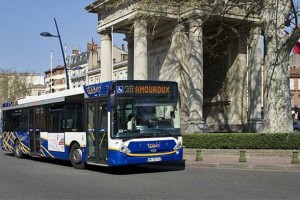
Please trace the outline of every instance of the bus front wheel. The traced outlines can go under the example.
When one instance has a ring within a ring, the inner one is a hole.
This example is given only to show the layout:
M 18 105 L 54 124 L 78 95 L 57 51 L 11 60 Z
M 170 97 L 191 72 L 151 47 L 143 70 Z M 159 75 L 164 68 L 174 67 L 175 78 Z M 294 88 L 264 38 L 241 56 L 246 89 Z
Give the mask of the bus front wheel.
M 78 143 L 76 143 L 72 145 L 70 152 L 70 158 L 72 166 L 77 169 L 81 169 L 85 168 L 85 164 L 82 159 L 82 149 L 81 151 L 80 147 Z
M 21 149 L 21 145 L 19 140 L 16 140 L 14 148 L 14 156 L 17 158 L 23 158 L 23 153 Z

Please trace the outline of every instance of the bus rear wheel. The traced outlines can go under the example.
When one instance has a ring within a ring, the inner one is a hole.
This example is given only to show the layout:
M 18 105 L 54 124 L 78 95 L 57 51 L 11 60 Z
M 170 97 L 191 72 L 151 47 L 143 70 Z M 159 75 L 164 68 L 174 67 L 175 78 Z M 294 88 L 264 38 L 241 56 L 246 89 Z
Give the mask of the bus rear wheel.
M 85 164 L 82 159 L 82 149 L 81 151 L 80 147 L 78 143 L 76 143 L 72 145 L 70 152 L 70 158 L 72 166 L 77 169 L 83 169 L 85 168 Z
M 19 140 L 16 140 L 14 148 L 14 156 L 17 158 L 23 158 L 24 155 L 21 149 L 21 145 Z

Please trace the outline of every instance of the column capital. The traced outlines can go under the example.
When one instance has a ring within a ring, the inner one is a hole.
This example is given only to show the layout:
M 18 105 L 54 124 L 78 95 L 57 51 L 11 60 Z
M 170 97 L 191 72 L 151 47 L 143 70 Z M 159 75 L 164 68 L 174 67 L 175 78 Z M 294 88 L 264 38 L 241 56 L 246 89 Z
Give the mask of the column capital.
M 189 28 L 192 29 L 196 29 L 201 27 L 203 23 L 202 19 L 198 18 L 196 19 L 190 19 L 189 24 Z
M 111 36 L 111 30 L 110 29 L 108 30 L 106 29 L 98 32 L 101 36 L 106 35 Z
M 175 27 L 174 31 L 176 35 L 176 33 L 180 33 L 184 32 L 185 27 L 184 26 L 182 23 L 180 23 Z
M 134 37 L 144 37 L 146 36 L 147 38 L 147 21 L 144 19 L 136 19 L 134 22 Z
M 197 19 L 191 19 L 189 22 L 189 37 L 191 42 L 193 43 L 202 41 L 202 24 L 203 24 L 201 19 L 199 18 Z
M 260 26 L 259 25 L 255 25 L 251 27 L 250 31 L 250 35 L 261 35 L 262 30 Z
M 111 34 L 101 34 L 101 41 L 111 41 Z
M 134 22 L 135 29 L 136 27 L 137 26 L 145 28 L 147 27 L 147 21 L 144 19 L 136 19 Z

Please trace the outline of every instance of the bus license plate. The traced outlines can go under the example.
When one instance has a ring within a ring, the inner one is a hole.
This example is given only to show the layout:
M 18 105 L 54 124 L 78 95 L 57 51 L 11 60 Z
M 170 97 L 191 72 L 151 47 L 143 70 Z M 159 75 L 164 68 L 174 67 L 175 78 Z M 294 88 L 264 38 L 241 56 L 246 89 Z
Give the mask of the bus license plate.
M 157 162 L 162 160 L 162 158 L 160 157 L 155 157 L 153 158 L 148 158 L 148 162 Z

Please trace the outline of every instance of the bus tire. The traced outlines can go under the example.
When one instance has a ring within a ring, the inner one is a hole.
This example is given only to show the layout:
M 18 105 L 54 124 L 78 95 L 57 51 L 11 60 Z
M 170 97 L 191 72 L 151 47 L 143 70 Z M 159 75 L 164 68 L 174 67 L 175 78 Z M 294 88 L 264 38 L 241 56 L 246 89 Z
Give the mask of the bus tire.
M 71 148 L 69 158 L 70 156 L 70 160 L 73 167 L 77 169 L 83 169 L 85 168 L 85 164 L 82 159 L 82 150 L 81 150 L 79 145 L 78 143 L 74 143 Z
M 21 145 L 19 140 L 17 140 L 15 141 L 14 150 L 14 155 L 15 157 L 21 159 L 19 158 L 23 158 L 24 155 L 21 149 Z

